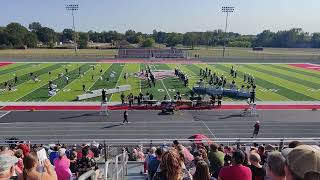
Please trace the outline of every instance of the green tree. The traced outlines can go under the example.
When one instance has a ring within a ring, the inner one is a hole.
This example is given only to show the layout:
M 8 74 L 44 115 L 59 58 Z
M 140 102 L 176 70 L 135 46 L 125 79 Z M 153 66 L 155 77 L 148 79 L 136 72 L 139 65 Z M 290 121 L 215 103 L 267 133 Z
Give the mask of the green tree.
M 166 40 L 166 44 L 171 47 L 173 47 L 177 45 L 178 44 L 182 44 L 183 39 L 183 35 L 179 33 L 170 33 L 169 32 L 168 37 Z
M 80 49 L 84 49 L 88 47 L 89 36 L 88 33 L 79 33 L 79 42 L 78 44 Z
M 184 34 L 183 39 L 183 44 L 187 46 L 191 46 L 193 50 L 194 48 L 194 46 L 197 45 L 197 37 L 196 33 L 192 32 L 188 32 Z
M 320 48 L 320 33 L 313 33 L 311 40 L 311 44 L 313 48 Z
M 149 38 L 145 39 L 145 40 L 142 45 L 142 47 L 153 47 L 155 43 L 155 40 L 152 38 Z
M 29 24 L 29 28 L 32 32 L 37 33 L 42 27 L 42 25 L 38 22 L 31 22 L 33 23 Z
M 30 32 L 26 34 L 23 40 L 24 44 L 25 45 L 29 48 L 35 48 L 37 45 L 38 41 L 37 36 L 33 33 Z
M 7 37 L 8 42 L 13 46 L 16 47 L 20 47 L 24 45 L 23 39 L 28 34 L 28 30 L 25 27 L 18 23 L 11 23 L 6 26 L 5 30 Z
M 50 28 L 46 27 L 42 27 L 37 34 L 38 34 L 38 37 L 39 41 L 43 42 L 44 43 L 52 46 L 52 44 L 54 44 L 57 40 L 57 36 L 54 30 Z
M 74 40 L 74 31 L 71 29 L 65 29 L 62 31 L 63 41 Z
M 6 32 L 5 33 L 5 28 L 0 28 L 0 46 L 4 48 L 9 45 L 8 36 Z

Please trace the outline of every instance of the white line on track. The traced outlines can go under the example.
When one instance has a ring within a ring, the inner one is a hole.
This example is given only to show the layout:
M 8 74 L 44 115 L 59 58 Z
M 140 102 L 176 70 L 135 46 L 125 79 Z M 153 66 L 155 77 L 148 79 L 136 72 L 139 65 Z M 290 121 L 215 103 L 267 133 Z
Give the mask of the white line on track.
M 206 124 L 204 121 L 201 121 L 203 124 L 211 134 L 214 139 L 216 139 L 216 136 L 214 134 Z
M 0 119 L 5 116 L 9 114 L 11 111 L 9 111 L 5 113 L 0 115 Z

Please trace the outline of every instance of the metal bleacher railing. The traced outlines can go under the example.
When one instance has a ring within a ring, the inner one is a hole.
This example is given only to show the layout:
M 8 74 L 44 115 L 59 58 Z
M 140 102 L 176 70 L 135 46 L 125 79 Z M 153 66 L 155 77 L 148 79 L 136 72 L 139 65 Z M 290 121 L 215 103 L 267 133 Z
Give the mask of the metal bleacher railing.
M 102 179 L 107 180 L 113 180 L 124 179 L 124 178 L 127 174 L 127 167 L 128 159 L 128 155 L 126 151 L 124 151 L 124 152 L 110 159 L 109 160 L 108 158 L 104 164 L 104 168 L 103 177 Z M 97 179 L 97 172 L 93 170 L 91 170 L 84 174 L 79 177 L 78 180 L 85 180 L 89 178 L 89 177 L 92 179 Z

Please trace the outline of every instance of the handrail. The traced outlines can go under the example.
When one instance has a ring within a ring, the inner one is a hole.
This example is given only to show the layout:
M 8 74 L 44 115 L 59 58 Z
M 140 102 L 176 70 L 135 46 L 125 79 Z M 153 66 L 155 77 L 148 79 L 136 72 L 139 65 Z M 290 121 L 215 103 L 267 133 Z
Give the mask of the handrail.
M 78 179 L 79 180 L 85 180 L 89 178 L 90 176 L 92 180 L 96 179 L 96 172 L 93 170 L 91 170 L 81 175 Z
M 105 180 L 108 180 L 108 173 L 110 172 L 110 178 L 111 180 L 116 179 L 114 180 L 123 179 L 124 176 L 127 175 L 127 170 L 128 156 L 126 151 L 122 152 L 124 153 L 118 155 L 111 159 L 106 161 L 105 164 L 104 170 Z M 109 172 L 109 164 L 110 164 L 113 163 L 113 165 L 110 171 Z M 121 166 L 119 169 L 119 158 L 121 158 L 120 162 L 120 166 Z

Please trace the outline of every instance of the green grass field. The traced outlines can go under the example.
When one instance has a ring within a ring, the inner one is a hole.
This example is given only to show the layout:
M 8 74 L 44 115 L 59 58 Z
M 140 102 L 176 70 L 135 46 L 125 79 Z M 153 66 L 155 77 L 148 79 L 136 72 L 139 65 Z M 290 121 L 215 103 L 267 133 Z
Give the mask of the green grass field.
M 257 86 L 257 99 L 260 101 L 320 101 L 320 72 L 295 67 L 284 64 L 181 64 L 148 64 L 153 71 L 166 70 L 172 70 L 177 66 L 189 76 L 189 84 L 187 88 L 175 77 L 171 76 L 157 81 L 155 87 L 149 88 L 146 80 L 141 79 L 135 74 L 146 69 L 147 64 L 120 63 L 19 63 L 8 65 L 0 67 L 0 102 L 27 102 L 31 101 L 54 102 L 70 102 L 75 100 L 77 95 L 83 94 L 82 85 L 85 84 L 87 91 L 105 88 L 114 88 L 119 85 L 130 84 L 132 88 L 131 92 L 135 95 L 148 92 L 153 94 L 156 99 L 161 99 L 166 95 L 172 98 L 179 91 L 187 98 L 194 84 L 200 79 L 199 74 L 200 68 L 208 68 L 217 74 L 226 76 L 230 83 L 233 79 L 229 76 L 230 68 L 233 65 L 238 70 L 238 76 L 235 80 L 238 86 L 246 85 L 243 81 L 243 77 L 244 73 L 251 73 L 255 78 Z M 59 90 L 55 96 L 51 97 L 48 96 L 48 83 L 50 80 L 57 85 Z M 109 101 L 116 102 L 120 102 L 120 94 L 114 94 L 108 97 Z M 4 90 L 4 81 L 13 85 L 15 90 L 11 91 Z M 64 77 L 57 77 L 61 73 L 65 73 L 66 67 L 68 70 L 69 83 L 67 83 Z M 35 83 L 30 77 L 30 73 L 36 74 L 41 81 Z M 112 79 L 106 80 L 112 71 L 116 76 Z M 126 72 L 130 75 L 126 81 L 123 77 Z M 100 101 L 100 98 L 94 98 L 85 101 Z M 18 82 L 14 84 L 14 76 L 18 75 Z M 83 76 L 79 77 L 79 67 Z M 234 101 L 234 99 L 226 98 L 227 101 Z M 103 80 L 99 79 L 101 75 Z M 129 91 L 124 94 L 129 94 Z

